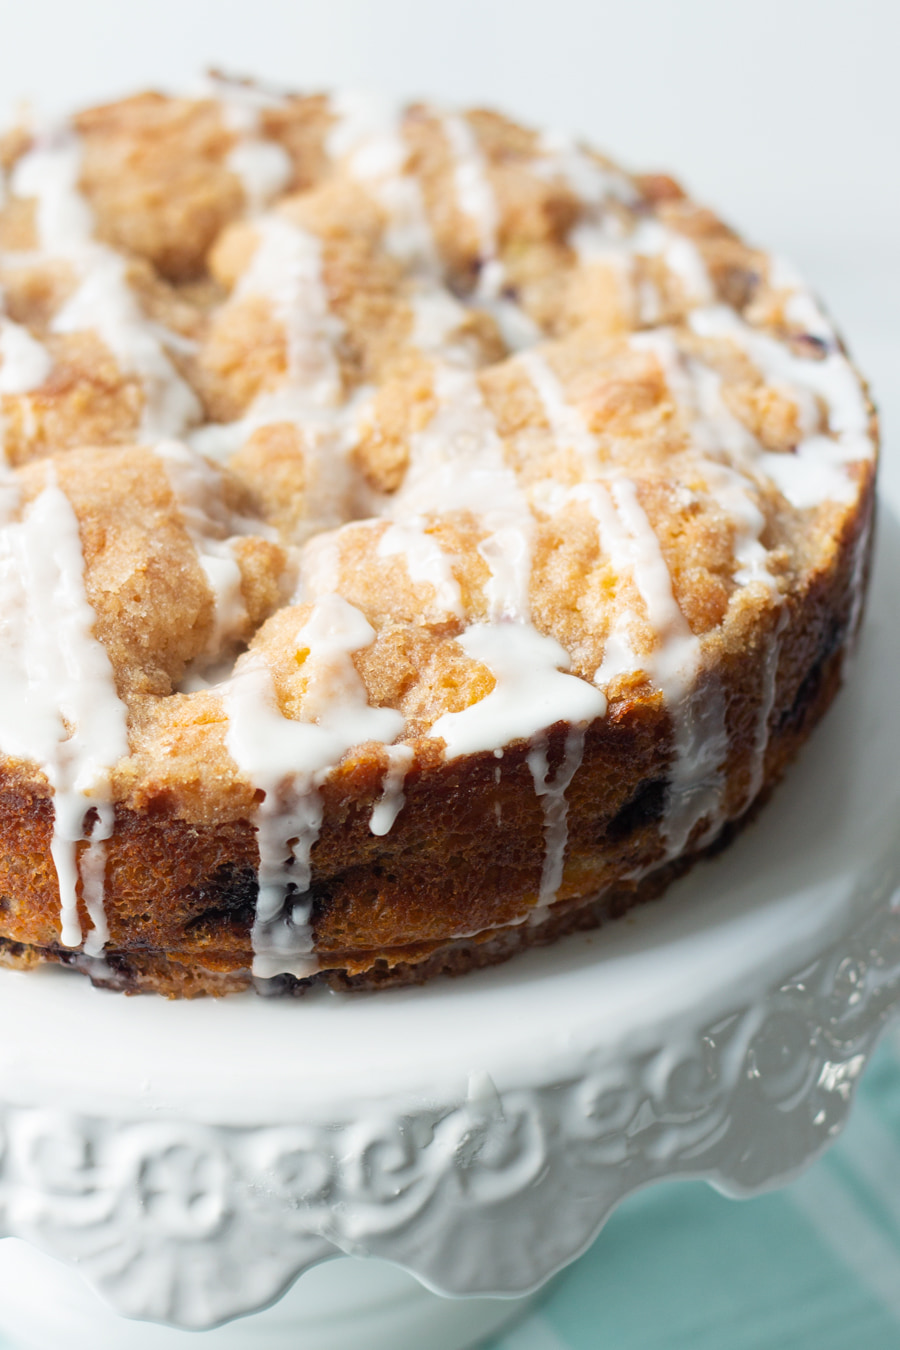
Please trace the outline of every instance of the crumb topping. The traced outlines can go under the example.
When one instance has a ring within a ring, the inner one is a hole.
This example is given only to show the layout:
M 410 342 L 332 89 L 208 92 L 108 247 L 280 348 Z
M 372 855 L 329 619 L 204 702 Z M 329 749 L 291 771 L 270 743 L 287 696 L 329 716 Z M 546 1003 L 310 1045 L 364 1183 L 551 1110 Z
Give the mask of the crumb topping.
M 707 668 L 762 615 L 779 610 L 825 559 L 876 449 L 872 406 L 826 315 L 787 265 L 749 246 L 663 175 L 633 176 L 572 139 L 528 130 L 493 112 L 275 92 L 215 75 L 195 98 L 147 94 L 84 112 L 53 128 L 18 128 L 0 142 L 0 446 L 3 450 L 0 617 L 8 653 L 0 677 L 11 701 L 0 719 L 0 749 L 9 770 L 50 786 L 57 804 L 57 865 L 70 941 L 79 849 L 99 851 L 112 803 L 142 810 L 155 801 L 195 822 L 255 817 L 261 846 L 258 952 L 266 969 L 295 969 L 302 919 L 283 919 L 321 822 L 320 785 L 361 744 L 388 764 L 381 827 L 389 829 L 415 756 L 488 752 L 566 720 L 579 730 L 556 788 L 535 768 L 535 786 L 553 820 L 577 766 L 585 727 L 634 696 L 662 697 L 672 716 L 672 779 L 665 828 L 673 857 L 714 802 L 725 715 L 707 692 L 702 726 L 690 701 Z M 86 741 L 85 688 L 115 734 Z M 69 671 L 58 690 L 47 662 Z

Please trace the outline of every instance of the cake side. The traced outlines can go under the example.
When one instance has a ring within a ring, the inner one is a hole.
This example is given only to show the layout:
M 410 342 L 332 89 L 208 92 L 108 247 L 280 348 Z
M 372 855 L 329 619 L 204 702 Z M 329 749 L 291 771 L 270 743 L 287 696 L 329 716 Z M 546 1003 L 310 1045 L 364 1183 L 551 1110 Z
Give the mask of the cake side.
M 49 134 L 13 133 L 0 149 L 8 189 L 0 204 L 0 430 L 7 459 L 2 547 L 6 712 L 0 716 L 0 932 L 7 961 L 67 960 L 104 982 L 177 994 L 230 991 L 258 978 L 294 988 L 316 979 L 368 985 L 482 964 L 643 899 L 728 834 L 768 792 L 834 695 L 864 597 L 871 535 L 877 431 L 866 393 L 823 312 L 785 265 L 749 247 L 666 177 L 630 177 L 593 152 L 486 113 L 449 114 L 420 104 L 393 114 L 349 100 L 297 97 L 221 80 L 195 101 L 147 96 L 90 112 Z
M 373 838 L 367 824 L 380 796 L 383 774 L 378 752 L 353 762 L 350 785 L 328 784 L 323 832 L 314 850 L 313 923 L 320 974 L 280 982 L 293 991 L 323 979 L 337 987 L 360 988 L 419 982 L 435 972 L 461 974 L 578 929 L 594 926 L 662 893 L 669 881 L 751 819 L 834 698 L 852 639 L 860 535 L 850 535 L 836 551 L 833 571 L 779 637 L 779 664 L 768 718 L 771 729 L 761 765 L 757 740 L 760 696 L 758 672 L 740 645 L 731 656 L 727 700 L 737 715 L 730 737 L 728 803 L 712 840 L 667 863 L 660 833 L 670 759 L 665 714 L 654 702 L 624 704 L 588 732 L 576 793 L 568 793 L 568 836 L 564 871 L 551 905 L 537 907 L 547 854 L 543 817 L 531 783 L 527 744 L 506 751 L 500 786 L 495 782 L 493 754 L 455 762 L 407 777 L 404 809 L 390 835 Z M 203 828 L 120 810 L 107 863 L 108 969 L 59 947 L 58 892 L 49 860 L 50 810 L 8 787 L 0 811 L 6 845 L 0 890 L 18 901 L 4 912 L 4 962 L 23 966 L 37 958 L 82 965 L 101 984 L 180 996 L 250 988 L 258 858 L 253 832 L 246 823 Z M 551 766 L 563 760 L 568 727 L 556 726 L 548 734 Z

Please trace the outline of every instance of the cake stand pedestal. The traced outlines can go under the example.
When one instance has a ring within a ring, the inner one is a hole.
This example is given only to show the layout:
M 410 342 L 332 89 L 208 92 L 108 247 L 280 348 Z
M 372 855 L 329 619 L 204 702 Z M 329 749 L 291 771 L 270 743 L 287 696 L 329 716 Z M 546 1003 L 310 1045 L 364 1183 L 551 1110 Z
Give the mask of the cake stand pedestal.
M 0 974 L 0 1232 L 23 1241 L 0 1242 L 0 1329 L 19 1347 L 136 1349 L 193 1344 L 245 1350 L 330 1350 L 361 1343 L 369 1350 L 454 1350 L 477 1342 L 522 1310 L 521 1300 L 584 1250 L 620 1199 L 655 1180 L 696 1176 L 737 1197 L 779 1184 L 809 1164 L 840 1132 L 868 1055 L 900 999 L 900 729 L 896 691 L 900 669 L 900 529 L 884 517 L 869 617 L 846 688 L 770 805 L 719 859 L 699 865 L 664 897 L 594 935 L 579 935 L 491 970 L 417 989 L 344 997 L 317 990 L 301 1002 L 246 997 L 179 1003 L 109 994 L 62 970 Z M 334 1255 L 376 1259 L 331 1262 L 295 1279 Z

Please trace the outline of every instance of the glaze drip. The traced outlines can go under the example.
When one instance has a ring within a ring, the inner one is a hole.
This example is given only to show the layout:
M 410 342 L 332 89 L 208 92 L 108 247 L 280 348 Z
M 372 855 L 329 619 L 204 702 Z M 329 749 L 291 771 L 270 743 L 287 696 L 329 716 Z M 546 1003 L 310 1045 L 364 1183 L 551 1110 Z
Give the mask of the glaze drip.
M 253 652 L 240 660 L 228 685 L 220 688 L 228 716 L 227 746 L 240 770 L 264 795 L 255 818 L 259 851 L 259 891 L 253 935 L 254 975 L 265 979 L 286 972 L 301 978 L 316 968 L 311 925 L 311 854 L 324 818 L 320 788 L 350 748 L 368 741 L 391 744 L 404 730 L 403 716 L 393 709 L 371 707 L 351 655 L 371 644 L 376 635 L 360 611 L 335 594 L 318 600 L 295 636 L 297 658 L 309 675 L 302 720 L 282 715 L 270 669 Z
M 370 819 L 370 829 L 373 834 L 380 837 L 389 833 L 405 804 L 404 783 L 414 757 L 412 747 L 405 745 L 387 746 L 388 768 L 386 772 L 381 796 L 373 809 Z
M 66 497 L 52 481 L 25 509 L 19 521 L 7 521 L 0 532 L 0 609 L 4 635 L 0 651 L 0 741 L 7 756 L 39 763 L 54 793 L 54 815 L 51 849 L 60 891 L 61 944 L 68 947 L 80 946 L 83 935 L 78 913 L 79 845 L 89 838 L 85 898 L 94 928 L 91 945 L 95 954 L 102 948 L 105 932 L 103 913 L 103 843 L 112 829 L 109 776 L 112 769 L 128 752 L 127 713 L 117 694 L 112 668 L 104 648 L 94 635 L 95 617 L 84 590 L 84 568 L 78 522 Z
M 536 732 L 562 720 L 578 725 L 605 715 L 607 698 L 596 688 L 569 673 L 572 659 L 559 643 L 525 623 L 497 623 L 471 626 L 457 641 L 467 656 L 485 665 L 497 681 L 487 697 L 459 712 L 445 713 L 432 725 L 430 736 L 444 739 L 448 758 L 500 749 L 513 740 L 530 740 Z
M 567 818 L 568 810 L 566 794 L 582 762 L 584 753 L 585 733 L 584 727 L 574 727 L 567 733 L 563 759 L 552 778 L 549 772 L 546 735 L 539 737 L 527 758 L 537 795 L 541 801 L 544 819 L 545 853 L 537 905 L 539 910 L 555 903 L 562 882 L 568 836 Z

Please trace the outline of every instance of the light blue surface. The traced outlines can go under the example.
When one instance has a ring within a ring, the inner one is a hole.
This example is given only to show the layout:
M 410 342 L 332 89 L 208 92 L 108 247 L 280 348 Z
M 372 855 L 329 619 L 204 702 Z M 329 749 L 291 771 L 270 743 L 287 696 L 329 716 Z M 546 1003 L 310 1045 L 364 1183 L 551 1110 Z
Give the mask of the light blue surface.
M 900 1345 L 900 1040 L 896 1035 L 880 1049 L 862 1082 L 849 1124 L 839 1143 L 792 1186 L 751 1200 L 729 1201 L 699 1181 L 658 1186 L 631 1198 L 615 1213 L 590 1251 L 557 1279 L 548 1298 L 531 1317 L 484 1350 L 781 1350 L 897 1350 Z

